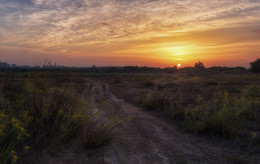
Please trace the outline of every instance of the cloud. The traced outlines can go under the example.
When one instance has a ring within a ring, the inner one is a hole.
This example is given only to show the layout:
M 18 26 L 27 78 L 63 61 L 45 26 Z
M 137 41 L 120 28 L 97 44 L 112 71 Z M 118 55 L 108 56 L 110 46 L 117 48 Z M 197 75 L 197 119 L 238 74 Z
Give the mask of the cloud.
M 156 37 L 171 38 L 183 34 L 183 32 L 201 31 L 210 29 L 229 28 L 237 29 L 244 26 L 253 25 L 255 26 L 260 25 L 260 2 L 256 0 L 231 0 L 225 1 L 213 0 L 211 1 L 205 0 L 109 0 L 14 0 L 1 0 L 0 4 L 0 45 L 3 47 L 9 47 L 26 48 L 39 51 L 56 52 L 56 53 L 63 52 L 65 48 L 67 53 L 71 52 L 82 54 L 94 54 L 88 51 L 93 47 L 108 46 L 113 46 L 120 43 L 130 43 L 135 46 L 136 42 L 143 43 L 149 41 L 156 42 Z M 113 54 L 113 49 L 108 52 Z M 233 36 L 237 34 L 232 33 Z
M 235 1 L 235 3 L 241 5 L 235 5 L 233 0 L 226 3 L 215 1 L 208 3 L 204 0 L 196 1 L 185 0 L 181 1 L 160 0 L 154 1 L 143 0 L 137 1 L 126 1 L 114 0 L 100 1 L 80 0 L 76 1 L 62 0 L 33 0 L 34 5 L 25 7 L 24 11 L 16 12 L 18 11 L 11 11 L 10 7 L 8 7 L 9 12 L 1 23 L 2 28 L 9 29 L 14 27 L 18 27 L 12 31 L 15 36 L 20 35 L 26 35 L 24 39 L 31 37 L 35 40 L 42 38 L 47 41 L 58 40 L 66 41 L 69 36 L 77 36 L 75 41 L 90 40 L 113 40 L 120 37 L 129 39 L 139 38 L 138 35 L 142 37 L 151 33 L 177 29 L 189 26 L 194 28 L 199 25 L 210 23 L 208 22 L 230 17 L 235 17 L 240 13 L 244 13 L 244 15 L 250 15 L 250 13 L 257 9 L 258 2 L 252 3 L 241 3 L 245 1 Z M 244 6 L 244 8 L 239 8 L 239 6 Z M 20 7 L 17 4 L 16 9 Z M 56 36 L 52 37 L 55 32 Z M 106 23 L 106 27 L 102 26 Z M 11 7 L 14 10 L 15 6 Z M 256 8 L 253 10 L 253 5 Z
M 26 4 L 30 4 L 33 2 L 30 0 L 1 0 L 0 3 L 13 3 Z
M 260 35 L 260 29 L 256 29 L 258 30 L 252 30 L 252 32 L 257 33 L 259 33 Z

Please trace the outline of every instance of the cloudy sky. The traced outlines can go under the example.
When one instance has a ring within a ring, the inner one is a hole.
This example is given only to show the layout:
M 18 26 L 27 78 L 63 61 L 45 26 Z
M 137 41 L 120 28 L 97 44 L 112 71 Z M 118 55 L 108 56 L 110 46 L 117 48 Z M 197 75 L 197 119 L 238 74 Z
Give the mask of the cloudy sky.
M 180 63 L 185 66 L 192 65 L 197 61 L 202 61 L 207 66 L 217 65 L 224 66 L 247 66 L 250 61 L 260 58 L 260 0 L 139 0 L 0 0 L 0 60 L 18 64 L 41 65 L 46 58 L 60 64 L 68 66 L 117 65 L 125 65 L 172 66 Z

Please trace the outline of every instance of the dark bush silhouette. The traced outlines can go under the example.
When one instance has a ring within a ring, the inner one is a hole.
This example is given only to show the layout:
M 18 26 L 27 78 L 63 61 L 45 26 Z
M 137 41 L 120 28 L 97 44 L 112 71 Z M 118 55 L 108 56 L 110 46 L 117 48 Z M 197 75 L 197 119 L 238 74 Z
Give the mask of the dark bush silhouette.
M 198 63 L 195 63 L 194 68 L 197 70 L 204 70 L 205 68 L 204 64 L 203 63 L 199 61 Z
M 250 63 L 250 67 L 251 65 L 250 70 L 251 72 L 260 73 L 260 58 L 257 59 L 253 62 Z

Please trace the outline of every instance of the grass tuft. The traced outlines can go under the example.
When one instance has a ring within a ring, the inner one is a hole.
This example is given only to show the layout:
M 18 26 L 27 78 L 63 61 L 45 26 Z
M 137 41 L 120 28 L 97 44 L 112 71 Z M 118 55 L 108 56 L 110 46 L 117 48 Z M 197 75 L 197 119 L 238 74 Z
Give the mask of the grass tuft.
M 17 81 L 13 84 L 3 84 L 0 90 L 0 158 L 1 164 L 16 163 L 26 156 L 33 152 L 44 149 L 51 150 L 55 150 L 59 145 L 67 143 L 78 136 L 81 137 L 84 144 L 88 148 L 94 148 L 103 144 L 110 140 L 117 124 L 106 121 L 102 121 L 101 117 L 97 117 L 91 114 L 92 107 L 89 103 L 90 101 L 86 100 L 81 89 L 81 92 L 70 83 L 57 83 L 52 85 L 46 80 L 36 80 L 32 81 L 26 80 L 19 84 L 19 87 L 14 87 Z

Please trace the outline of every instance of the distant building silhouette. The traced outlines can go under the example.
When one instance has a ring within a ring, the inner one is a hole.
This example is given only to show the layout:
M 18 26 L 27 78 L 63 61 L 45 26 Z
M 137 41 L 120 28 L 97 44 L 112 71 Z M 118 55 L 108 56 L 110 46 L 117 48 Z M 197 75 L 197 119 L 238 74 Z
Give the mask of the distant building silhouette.
M 10 64 L 9 64 L 5 62 L 0 62 L 0 68 L 10 68 Z
M 13 68 L 17 67 L 17 65 L 15 64 L 11 64 L 12 69 Z

